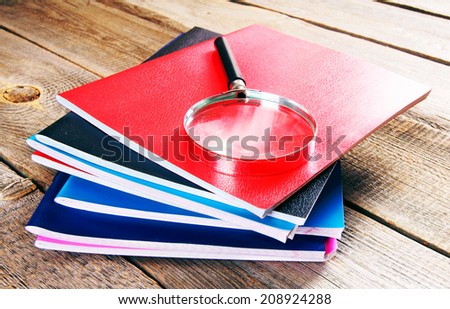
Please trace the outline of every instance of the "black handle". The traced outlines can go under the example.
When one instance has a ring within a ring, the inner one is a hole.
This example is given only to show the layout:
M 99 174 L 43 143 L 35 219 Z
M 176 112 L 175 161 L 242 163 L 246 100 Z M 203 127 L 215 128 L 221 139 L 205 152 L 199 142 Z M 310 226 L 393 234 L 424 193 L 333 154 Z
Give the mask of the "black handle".
M 245 88 L 245 81 L 243 78 L 237 63 L 227 41 L 224 37 L 218 37 L 214 42 L 219 54 L 228 79 L 228 89 Z

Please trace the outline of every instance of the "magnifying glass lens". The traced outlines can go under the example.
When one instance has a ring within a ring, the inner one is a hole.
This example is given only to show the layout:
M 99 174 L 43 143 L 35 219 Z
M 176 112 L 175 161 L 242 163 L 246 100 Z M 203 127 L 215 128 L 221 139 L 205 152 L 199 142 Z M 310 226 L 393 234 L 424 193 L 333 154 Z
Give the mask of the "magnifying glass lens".
M 195 142 L 205 149 L 222 156 L 247 160 L 259 160 L 283 157 L 301 150 L 311 141 L 314 135 L 314 124 L 303 114 L 277 102 L 248 98 L 244 99 L 235 98 L 208 104 L 190 115 L 185 124 L 187 132 Z
M 279 172 L 287 166 L 278 158 L 289 160 L 289 167 L 298 166 L 292 163 L 302 163 L 304 158 L 290 155 L 302 154 L 305 149 L 308 155 L 313 148 L 317 129 L 316 122 L 310 113 L 301 105 L 290 99 L 277 95 L 248 88 L 225 37 L 219 37 L 214 41 L 228 79 L 228 91 L 204 99 L 190 107 L 184 118 L 184 128 L 193 141 L 203 149 L 225 158 L 230 158 L 234 160 L 221 160 L 221 164 L 213 164 L 217 169 L 225 173 L 246 172 L 265 172 L 274 166 L 273 162 L 277 163 L 275 171 Z M 241 164 L 249 161 L 257 161 L 263 164 Z M 229 161 L 234 164 L 222 164 Z M 239 162 L 239 169 L 234 163 Z

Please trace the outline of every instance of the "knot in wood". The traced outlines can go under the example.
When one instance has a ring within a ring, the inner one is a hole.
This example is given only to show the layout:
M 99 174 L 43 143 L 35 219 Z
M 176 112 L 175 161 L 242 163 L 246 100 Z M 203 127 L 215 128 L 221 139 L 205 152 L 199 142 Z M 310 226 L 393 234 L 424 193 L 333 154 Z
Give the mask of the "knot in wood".
M 7 100 L 14 103 L 24 103 L 33 101 L 39 98 L 40 96 L 40 90 L 32 86 L 26 86 L 18 85 L 7 89 L 3 92 L 3 97 Z

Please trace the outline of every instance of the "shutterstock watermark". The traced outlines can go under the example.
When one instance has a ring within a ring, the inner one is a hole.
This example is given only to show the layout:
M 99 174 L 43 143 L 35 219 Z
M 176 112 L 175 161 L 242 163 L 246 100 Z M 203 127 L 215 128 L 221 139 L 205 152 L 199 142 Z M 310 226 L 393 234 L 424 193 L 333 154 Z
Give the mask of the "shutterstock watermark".
M 294 161 L 301 158 L 310 162 L 322 160 L 330 160 L 343 155 L 339 145 L 345 140 L 346 135 L 333 136 L 332 126 L 326 126 L 324 135 L 314 137 L 310 136 L 295 137 L 291 136 L 279 136 L 272 134 L 270 128 L 265 129 L 262 135 L 233 135 L 225 137 L 213 134 L 205 136 L 200 136 L 192 129 L 187 132 L 180 128 L 174 129 L 171 135 L 165 135 L 158 137 L 150 135 L 144 137 L 133 133 L 129 127 L 123 129 L 125 139 L 121 136 L 105 136 L 102 141 L 103 154 L 102 159 L 115 162 L 120 161 L 128 162 L 133 161 L 144 162 L 146 158 L 157 162 L 171 158 L 180 162 L 191 161 L 205 161 L 232 160 L 237 158 L 248 161 L 261 160 L 275 160 L 283 156 L 286 161 Z M 158 155 L 153 154 L 154 149 L 158 149 Z

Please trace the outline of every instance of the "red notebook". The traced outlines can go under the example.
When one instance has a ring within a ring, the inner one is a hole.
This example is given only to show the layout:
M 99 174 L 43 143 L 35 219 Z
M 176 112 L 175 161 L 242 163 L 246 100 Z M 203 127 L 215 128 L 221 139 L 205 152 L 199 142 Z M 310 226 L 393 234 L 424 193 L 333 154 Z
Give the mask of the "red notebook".
M 58 101 L 108 134 L 121 140 L 128 146 L 169 169 L 228 199 L 234 204 L 263 216 L 330 165 L 364 138 L 391 119 L 422 100 L 428 95 L 430 88 L 350 56 L 259 26 L 253 26 L 231 33 L 226 36 L 249 88 L 277 94 L 300 103 L 312 113 L 319 125 L 313 160 L 286 171 L 266 175 L 230 174 L 219 172 L 213 166 L 187 156 L 179 161 L 179 150 L 165 142 L 174 136 L 176 128 L 183 128 L 183 119 L 187 110 L 198 101 L 227 90 L 227 78 L 212 40 L 204 42 L 63 93 L 57 97 Z

